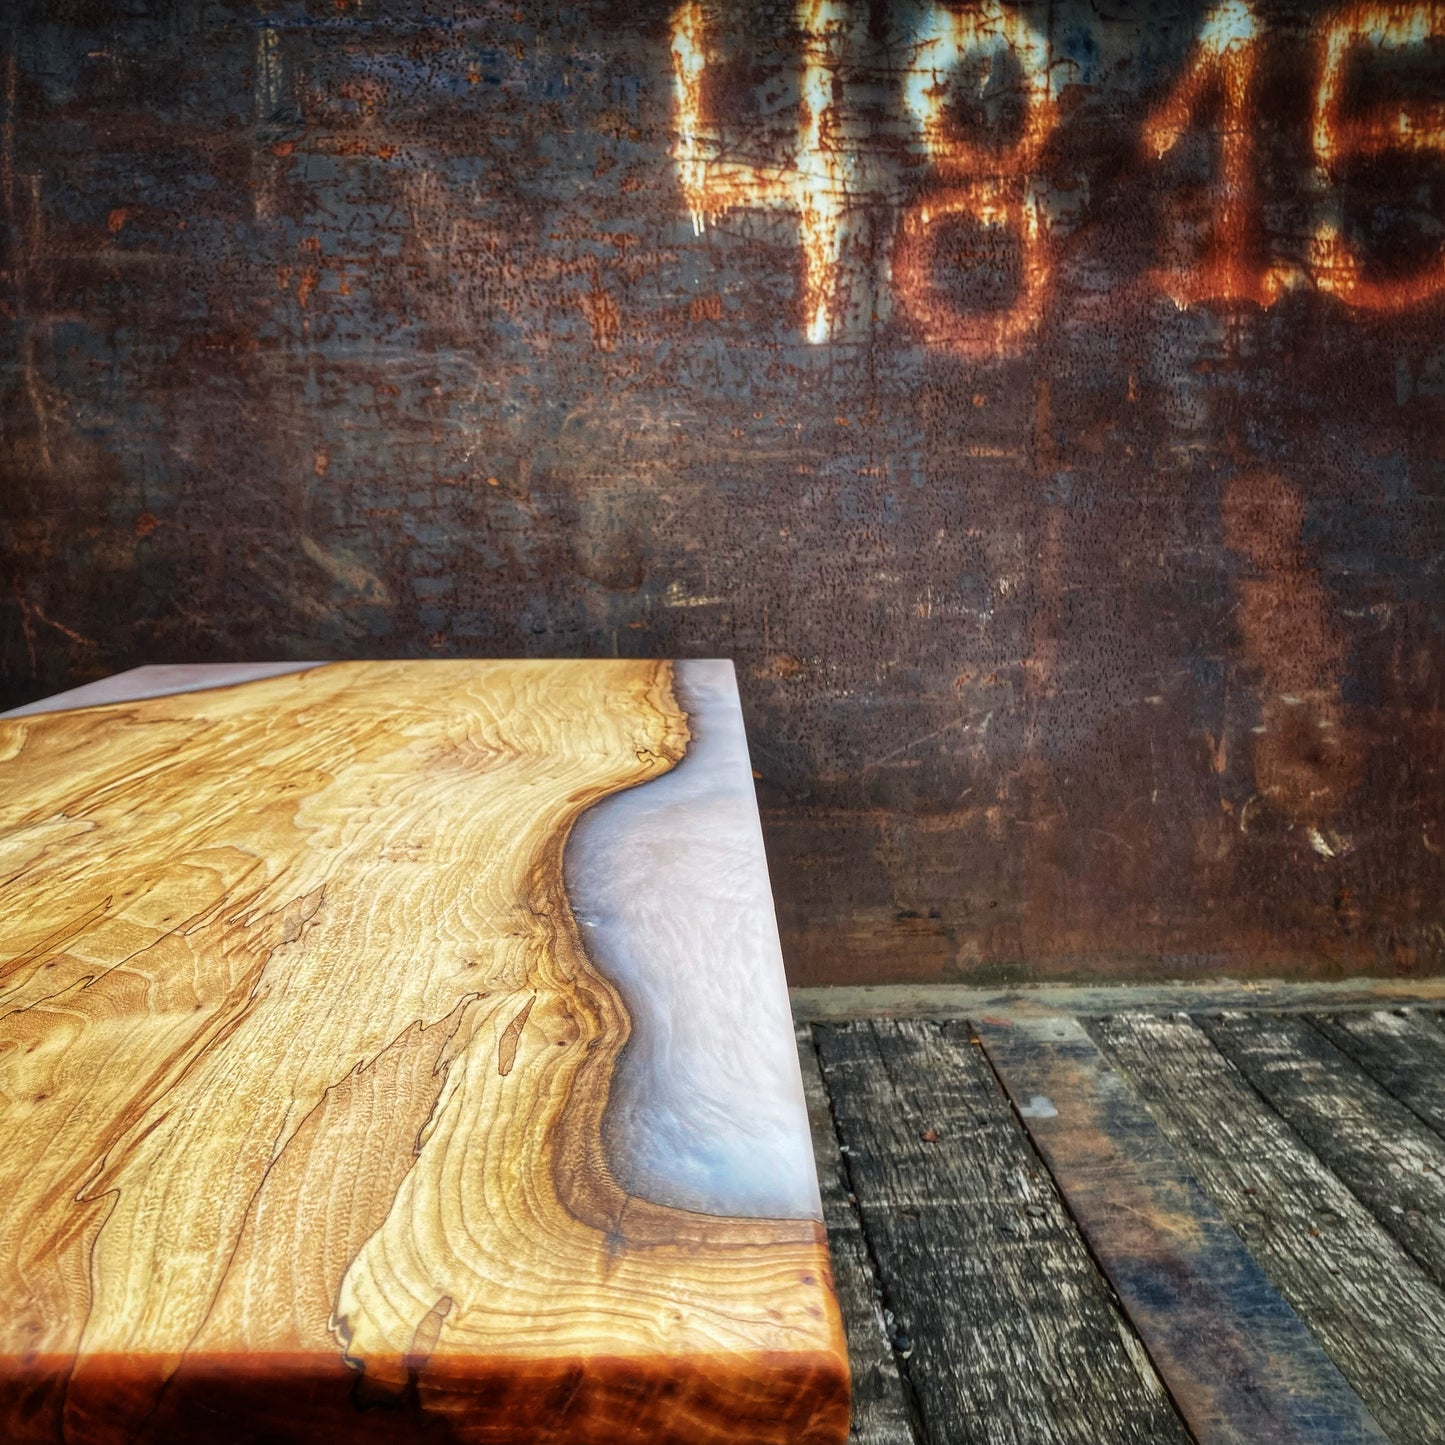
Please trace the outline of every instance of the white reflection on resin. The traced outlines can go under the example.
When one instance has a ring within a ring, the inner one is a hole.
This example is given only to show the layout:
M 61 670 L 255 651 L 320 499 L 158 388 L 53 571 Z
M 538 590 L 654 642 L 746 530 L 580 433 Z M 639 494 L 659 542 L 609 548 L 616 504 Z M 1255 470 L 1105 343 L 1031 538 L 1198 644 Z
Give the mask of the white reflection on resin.
M 566 885 L 583 941 L 594 964 L 620 989 L 634 1028 L 616 1071 L 604 1126 L 604 1142 L 614 1174 L 627 1192 L 666 1206 L 735 1217 L 821 1218 L 815 1169 L 744 729 L 731 662 L 687 661 L 675 664 L 674 690 L 692 733 L 685 757 L 666 775 L 604 799 L 580 818 L 566 847 Z
M 145 699 L 237 685 L 266 678 L 307 670 L 324 665 L 316 662 L 290 662 L 285 663 L 227 664 L 173 664 L 145 665 L 0 713 L 0 717 L 16 717 Z

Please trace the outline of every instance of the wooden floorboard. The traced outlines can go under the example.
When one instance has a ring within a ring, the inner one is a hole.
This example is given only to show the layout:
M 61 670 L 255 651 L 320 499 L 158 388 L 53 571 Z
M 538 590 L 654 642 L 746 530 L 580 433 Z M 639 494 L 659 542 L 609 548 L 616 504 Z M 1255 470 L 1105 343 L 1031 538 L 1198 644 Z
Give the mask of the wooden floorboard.
M 1348 1189 L 1296 1135 L 1188 1017 L 1127 1013 L 1091 1023 L 1090 1030 L 1148 1107 L 1168 1139 L 1278 1289 L 1300 1315 L 1394 1441 L 1445 1442 L 1445 1295 Z
M 1312 1445 L 1321 1441 L 1383 1444 L 1386 1438 L 1367 1409 L 1204 1192 L 1156 1123 L 1077 1019 L 1058 1017 L 978 1023 L 983 1044 L 1076 1219 L 1188 1425 L 1201 1445 Z
M 909 1404 L 885 1320 L 882 1295 L 855 1199 L 849 1190 L 830 1105 L 809 1028 L 798 1028 L 799 1055 L 813 1138 L 836 1291 L 844 1317 L 852 1379 L 853 1412 L 850 1439 L 856 1445 L 915 1445 L 916 1437 Z
M 1182 1011 L 1169 991 L 1077 990 L 1054 1015 L 1035 993 L 977 1011 L 978 1031 L 948 1001 L 944 1019 L 840 1019 L 837 1000 L 802 1000 L 799 1043 L 830 1241 L 855 1378 L 855 1445 L 1027 1445 L 1298 1439 L 1333 1445 L 1370 1438 L 1374 1422 L 1398 1445 L 1445 1445 L 1445 1037 L 1445 1016 L 1429 999 L 1350 990 L 1265 990 L 1270 1009 L 1239 1009 L 1236 998 L 1181 990 Z M 1232 1240 L 1244 1242 L 1258 1280 L 1231 1304 L 1179 1306 L 1191 1269 Z M 1298 1334 L 1268 1348 L 1257 1421 L 1239 1426 L 1189 1400 L 1230 1394 L 1250 1409 L 1249 1372 L 1230 1351 L 1263 1322 L 1266 1336 L 1292 1308 Z M 1094 1050 L 1092 1069 L 1056 1068 L 1052 1083 L 1026 1055 L 999 1047 L 1001 1027 L 1036 1033 L 1062 1014 L 1064 1031 Z M 1287 1380 L 1302 1402 L 1294 1433 L 1271 1426 L 1267 1398 Z M 1304 1337 L 1326 1370 L 1299 1370 Z M 1089 999 L 1108 998 L 1111 1017 L 1089 1013 Z M 1201 1230 L 1198 1197 L 1217 1218 Z
M 1148 1358 L 1099 1272 L 1039 1158 L 1009 1107 L 984 1056 L 965 1031 L 919 1021 L 879 1021 L 815 1028 L 814 1034 L 850 1185 L 875 1262 L 904 1380 L 917 1404 L 922 1439 L 929 1445 L 1079 1445 L 1112 1442 L 1164 1445 L 1189 1439 Z
M 1445 1138 L 1445 1031 L 1423 1010 L 1401 1009 L 1307 1015 L 1308 1021 L 1434 1131 Z
M 1301 1016 L 1228 1013 L 1200 1018 L 1200 1026 L 1315 1155 L 1354 1193 L 1438 1285 L 1445 1284 L 1445 1141 Z

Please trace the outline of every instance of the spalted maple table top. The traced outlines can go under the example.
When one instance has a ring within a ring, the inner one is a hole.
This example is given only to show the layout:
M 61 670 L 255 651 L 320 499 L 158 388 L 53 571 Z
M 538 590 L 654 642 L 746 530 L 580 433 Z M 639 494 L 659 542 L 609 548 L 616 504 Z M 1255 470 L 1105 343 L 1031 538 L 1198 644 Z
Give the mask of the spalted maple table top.
M 0 722 L 0 1439 L 49 1442 L 274 1441 L 838 1442 L 847 1437 L 849 1383 L 733 670 L 727 662 L 436 662 L 328 664 L 185 691 L 217 678 L 156 669 Z

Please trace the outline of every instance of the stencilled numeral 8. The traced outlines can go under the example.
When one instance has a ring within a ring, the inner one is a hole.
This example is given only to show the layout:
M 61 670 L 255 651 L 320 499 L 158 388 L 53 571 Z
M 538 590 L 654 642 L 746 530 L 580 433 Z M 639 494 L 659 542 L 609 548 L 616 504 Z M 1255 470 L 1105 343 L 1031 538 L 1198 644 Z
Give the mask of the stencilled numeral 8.
M 911 203 L 902 217 L 893 257 L 893 277 L 898 294 L 927 342 L 966 356 L 994 354 L 1017 348 L 1039 325 L 1051 271 L 1048 219 L 1038 173 L 1042 152 L 1058 121 L 1048 44 L 1019 13 L 991 0 L 967 11 L 932 9 L 921 30 L 917 58 L 905 82 L 904 100 L 917 125 L 940 182 Z M 987 60 L 989 67 L 1011 61 L 1019 68 L 1024 110 L 1019 136 L 1008 147 L 985 147 L 960 135 L 948 116 L 957 73 L 969 61 Z M 962 217 L 984 231 L 989 248 L 1016 247 L 1016 287 L 1011 303 L 1005 308 L 966 310 L 944 293 L 937 280 L 941 249 L 951 228 L 948 223 Z

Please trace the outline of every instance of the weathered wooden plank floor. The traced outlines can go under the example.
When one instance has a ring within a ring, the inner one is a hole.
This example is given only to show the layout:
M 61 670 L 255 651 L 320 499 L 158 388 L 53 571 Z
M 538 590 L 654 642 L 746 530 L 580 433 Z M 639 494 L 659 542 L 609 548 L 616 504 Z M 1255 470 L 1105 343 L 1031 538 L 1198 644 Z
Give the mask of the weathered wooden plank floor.
M 1438 1007 L 1375 1006 L 1365 997 L 1327 1010 L 1131 1009 L 1104 1014 L 1039 1012 L 841 1020 L 826 1008 L 800 1010 L 799 1041 L 835 1267 L 855 1374 L 853 1439 L 863 1445 L 963 1445 L 967 1442 L 1246 1441 L 1445 1442 L 1445 1033 Z

